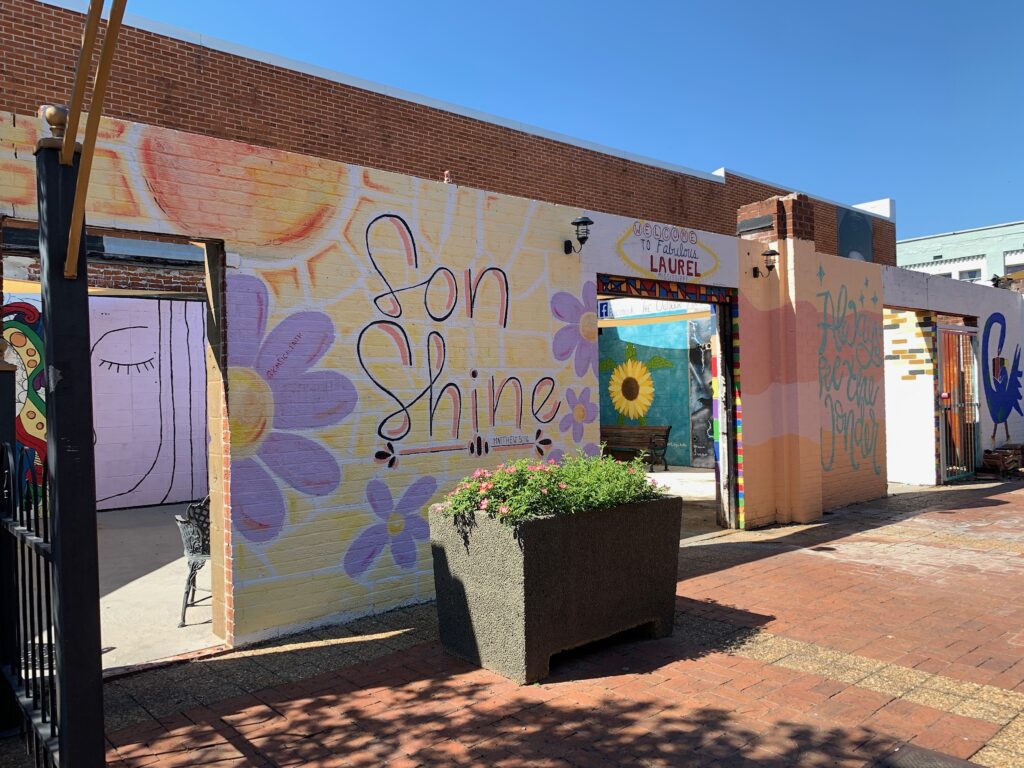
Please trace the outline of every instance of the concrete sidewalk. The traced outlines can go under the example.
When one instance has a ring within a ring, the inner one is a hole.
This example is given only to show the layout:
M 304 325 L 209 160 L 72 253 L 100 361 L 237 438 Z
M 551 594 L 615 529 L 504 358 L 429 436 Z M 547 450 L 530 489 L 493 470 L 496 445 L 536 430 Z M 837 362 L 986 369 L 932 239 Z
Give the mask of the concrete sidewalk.
M 564 655 L 545 684 L 521 687 L 447 657 L 438 645 L 432 605 L 419 606 L 201 661 L 119 679 L 106 685 L 109 764 L 119 766 L 615 766 L 863 766 L 905 742 L 989 766 L 1024 767 L 1024 495 L 1019 484 L 990 484 L 906 494 L 828 514 L 822 524 L 726 534 L 682 544 L 680 556 L 676 633 L 657 642 L 621 639 Z

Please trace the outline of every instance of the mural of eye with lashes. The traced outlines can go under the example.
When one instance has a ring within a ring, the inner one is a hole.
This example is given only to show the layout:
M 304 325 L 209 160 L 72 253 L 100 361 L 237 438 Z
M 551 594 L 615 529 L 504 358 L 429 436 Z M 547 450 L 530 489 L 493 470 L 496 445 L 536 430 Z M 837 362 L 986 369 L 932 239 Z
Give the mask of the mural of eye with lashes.
M 100 359 L 97 363 L 99 367 L 130 375 L 134 370 L 137 374 L 146 371 L 152 371 L 155 367 L 153 362 L 156 356 L 154 356 L 139 362 L 120 362 L 104 359 Z
M 197 499 L 207 494 L 206 372 L 205 367 L 205 305 L 201 302 L 156 299 L 93 297 L 90 301 L 97 504 L 102 509 L 150 505 Z

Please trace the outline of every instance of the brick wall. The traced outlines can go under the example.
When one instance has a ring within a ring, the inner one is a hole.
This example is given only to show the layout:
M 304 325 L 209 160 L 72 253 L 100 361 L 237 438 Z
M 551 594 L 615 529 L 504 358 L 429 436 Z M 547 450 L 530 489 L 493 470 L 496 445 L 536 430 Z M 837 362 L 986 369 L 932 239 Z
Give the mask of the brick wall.
M 642 164 L 233 55 L 134 28 L 123 29 L 114 63 L 104 112 L 111 116 L 432 179 L 450 168 L 458 184 L 524 197 L 732 234 L 738 206 L 789 191 L 730 174 L 725 184 Z M 82 15 L 29 0 L 6 0 L 0 23 L 0 109 L 32 115 L 40 104 L 65 99 L 70 92 L 83 22 Z M 829 202 L 813 201 L 818 252 L 836 254 L 836 209 Z M 875 261 L 895 265 L 895 233 L 892 223 L 875 219 Z
M 203 293 L 205 289 L 205 278 L 202 266 L 183 268 L 159 267 L 134 264 L 111 263 L 89 259 L 89 283 L 91 287 L 147 291 L 159 291 L 171 293 Z M 27 280 L 39 281 L 39 263 L 37 259 L 27 266 Z

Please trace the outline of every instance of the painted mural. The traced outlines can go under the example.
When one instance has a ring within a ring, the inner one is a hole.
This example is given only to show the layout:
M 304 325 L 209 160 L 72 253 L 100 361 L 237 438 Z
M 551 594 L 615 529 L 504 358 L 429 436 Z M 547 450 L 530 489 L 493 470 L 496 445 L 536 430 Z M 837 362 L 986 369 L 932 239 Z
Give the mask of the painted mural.
M 567 451 L 597 452 L 598 410 L 596 400 L 597 335 L 595 286 L 559 264 L 558 240 L 544 235 L 558 227 L 553 212 L 537 205 L 444 185 L 420 184 L 388 174 L 365 172 L 315 254 L 284 269 L 262 264 L 228 279 L 229 412 L 232 441 L 232 513 L 236 542 L 235 601 L 252 606 L 246 618 L 254 624 L 310 619 L 328 605 L 338 612 L 379 609 L 433 594 L 425 510 L 452 482 L 479 466 L 521 456 L 557 459 Z M 287 607 L 266 605 L 262 598 L 268 590 L 296 596 Z M 332 591 L 329 600 L 302 599 L 310 581 Z
M 837 469 L 860 470 L 863 466 L 879 477 L 884 477 L 880 448 L 884 449 L 882 409 L 883 401 L 883 365 L 884 361 L 881 296 L 877 277 L 873 283 L 870 276 L 864 276 L 862 285 L 859 275 L 839 275 L 826 282 L 830 275 L 821 263 L 817 275 L 821 286 L 817 294 L 819 315 L 818 374 L 818 395 L 823 412 L 820 453 L 822 471 L 827 473 Z M 839 271 L 834 263 L 829 269 Z
M 843 257 L 859 261 L 873 262 L 873 230 L 872 217 L 864 213 L 844 208 L 837 208 L 837 234 L 838 254 Z
M 206 305 L 195 302 L 125 298 L 91 297 L 90 304 L 97 508 L 107 509 L 190 501 L 207 495 L 207 436 L 205 346 Z M 6 294 L 4 304 L 4 336 L 9 345 L 5 357 L 17 366 L 17 441 L 33 452 L 39 472 L 45 460 L 46 448 L 43 326 L 39 294 Z
M 143 506 L 195 500 L 207 495 L 207 412 L 205 350 L 206 340 L 206 304 L 192 301 L 91 296 L 89 304 L 92 347 L 92 373 L 97 507 L 103 509 Z
M 714 406 L 715 401 L 713 364 L 714 352 L 713 340 L 717 332 L 717 316 L 714 305 L 710 305 L 710 317 L 688 322 L 689 352 L 689 410 L 691 449 L 690 465 L 696 467 L 713 468 L 715 464 Z
M 982 337 L 983 373 L 983 382 L 986 404 L 993 423 L 991 439 L 995 440 L 999 425 L 1003 426 L 1006 440 L 1010 441 L 1009 418 L 1014 411 L 1024 416 L 1020 403 L 1022 395 L 1021 384 L 1022 373 L 1020 367 L 1021 347 L 1015 344 L 1012 362 L 1009 367 L 1003 350 L 1006 339 L 1007 323 L 1004 315 L 999 312 L 992 312 L 985 323 Z M 993 327 L 997 329 L 995 349 L 991 348 Z
M 738 286 L 737 238 L 725 235 L 682 227 L 590 211 L 586 214 L 594 220 L 585 256 L 588 268 L 599 273 L 628 277 L 638 277 L 698 285 L 708 284 L 731 287 Z
M 670 465 L 715 468 L 715 384 L 716 368 L 712 341 L 716 335 L 716 308 L 712 305 L 700 305 L 630 299 L 617 299 L 604 303 L 599 342 L 602 424 L 670 425 L 672 429 L 666 456 Z
M 222 238 L 243 263 L 227 277 L 227 432 L 230 436 L 231 555 L 236 638 L 346 614 L 363 613 L 433 596 L 425 518 L 426 508 L 455 480 L 478 466 L 520 456 L 557 458 L 569 451 L 597 452 L 598 426 L 596 289 L 560 247 L 579 211 L 153 127 L 105 119 L 100 130 L 88 215 L 91 225 Z M 38 121 L 6 115 L 0 135 L 5 173 L 13 179 L 2 195 L 6 213 L 35 217 L 33 146 L 41 132 Z M 126 381 L 152 374 L 158 359 L 108 356 L 102 371 Z
M 42 468 L 45 462 L 46 444 L 45 365 L 43 345 L 43 329 L 40 297 L 36 295 L 23 295 L 5 294 L 3 305 L 3 337 L 7 344 L 4 354 L 5 361 L 16 365 L 16 438 L 19 445 L 28 450 L 38 478 L 42 477 Z

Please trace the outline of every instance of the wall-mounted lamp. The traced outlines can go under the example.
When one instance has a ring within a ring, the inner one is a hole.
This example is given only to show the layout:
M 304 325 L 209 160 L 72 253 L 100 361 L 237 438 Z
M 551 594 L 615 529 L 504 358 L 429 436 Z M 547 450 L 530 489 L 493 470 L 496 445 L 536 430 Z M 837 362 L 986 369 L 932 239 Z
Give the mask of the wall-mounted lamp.
M 764 272 L 759 266 L 754 266 L 752 271 L 753 277 L 757 278 L 762 277 L 768 277 L 774 270 L 777 264 L 779 253 L 773 249 L 768 249 L 761 254 L 764 260 Z
M 575 228 L 575 233 L 576 239 L 579 244 L 579 249 L 574 249 L 573 245 L 571 240 L 564 240 L 564 253 L 568 255 L 581 252 L 583 247 L 589 238 L 589 228 L 594 222 L 588 217 L 582 216 L 573 220 L 571 223 Z

